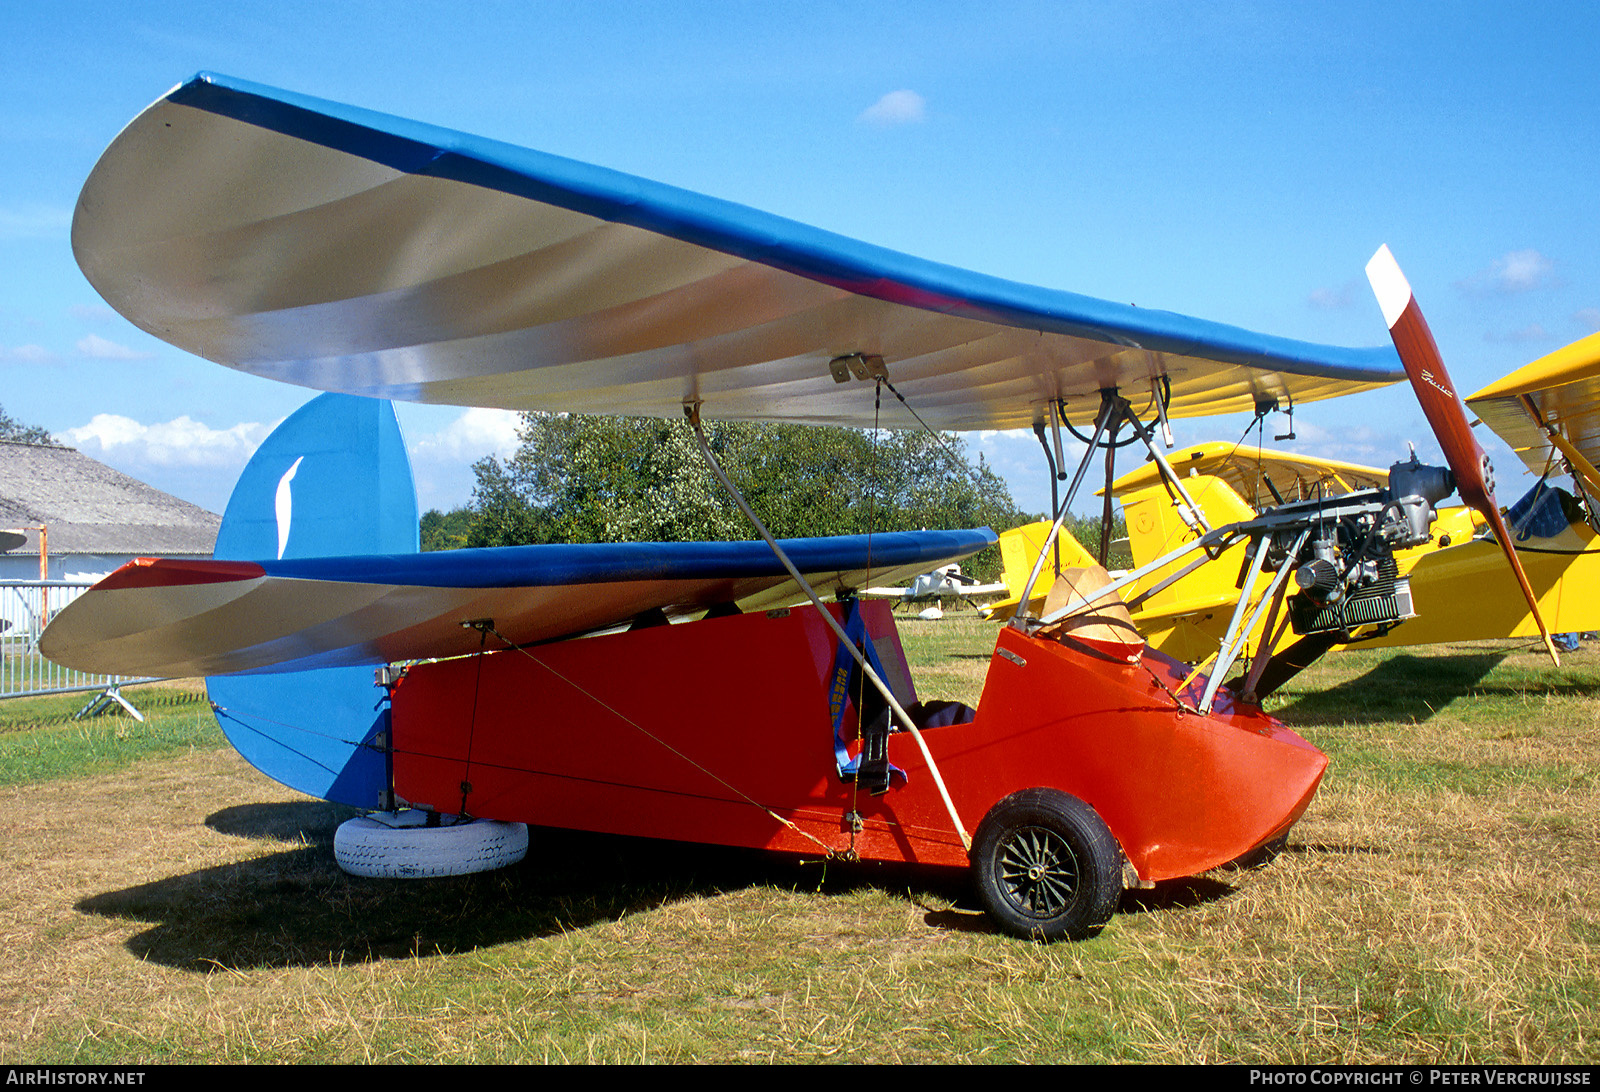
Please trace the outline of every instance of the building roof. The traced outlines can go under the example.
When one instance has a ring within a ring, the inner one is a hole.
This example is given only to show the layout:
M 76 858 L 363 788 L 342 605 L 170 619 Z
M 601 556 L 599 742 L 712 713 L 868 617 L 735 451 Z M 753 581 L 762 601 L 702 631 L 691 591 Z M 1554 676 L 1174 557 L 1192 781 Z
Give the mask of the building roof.
M 50 555 L 74 554 L 160 556 L 211 555 L 221 517 L 106 466 L 70 447 L 0 441 L 0 529 L 46 525 Z M 18 552 L 37 547 L 37 532 L 29 531 L 29 545 Z

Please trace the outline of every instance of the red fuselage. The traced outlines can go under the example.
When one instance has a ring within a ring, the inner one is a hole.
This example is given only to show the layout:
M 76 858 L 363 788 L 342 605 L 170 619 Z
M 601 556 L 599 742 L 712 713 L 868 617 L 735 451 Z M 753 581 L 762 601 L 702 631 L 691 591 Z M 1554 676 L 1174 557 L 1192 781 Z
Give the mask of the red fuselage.
M 811 854 L 852 849 L 864 859 L 966 867 L 969 859 L 914 740 L 898 732 L 889 741 L 889 758 L 908 778 L 876 798 L 839 779 L 827 693 L 836 640 L 812 607 L 643 629 L 413 667 L 393 693 L 395 790 L 405 801 L 434 809 L 538 825 Z M 1187 674 L 1182 665 L 1147 650 L 1132 663 L 1099 654 L 1090 646 L 1032 637 L 1002 628 L 974 721 L 922 732 L 964 824 L 970 832 L 997 801 L 1023 788 L 1049 787 L 1077 796 L 1098 812 L 1143 881 L 1193 875 L 1239 857 L 1288 829 L 1310 802 L 1328 761 L 1321 752 L 1255 707 L 1226 705 L 1209 717 L 1181 708 L 1173 695 Z M 867 626 L 898 698 L 914 697 L 888 604 L 863 603 Z

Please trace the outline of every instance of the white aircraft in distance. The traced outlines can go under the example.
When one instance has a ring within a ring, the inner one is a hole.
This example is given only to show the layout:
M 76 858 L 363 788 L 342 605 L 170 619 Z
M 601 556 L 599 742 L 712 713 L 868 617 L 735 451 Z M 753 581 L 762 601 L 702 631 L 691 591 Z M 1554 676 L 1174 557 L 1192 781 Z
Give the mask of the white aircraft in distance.
M 864 598 L 890 600 L 906 606 L 933 601 L 931 605 L 918 616 L 930 621 L 942 617 L 943 611 L 938 601 L 945 599 L 959 600 L 1006 594 L 1009 586 L 1003 581 L 994 583 L 982 584 L 974 577 L 963 574 L 958 563 L 951 563 L 916 576 L 908 587 L 870 587 L 857 593 Z

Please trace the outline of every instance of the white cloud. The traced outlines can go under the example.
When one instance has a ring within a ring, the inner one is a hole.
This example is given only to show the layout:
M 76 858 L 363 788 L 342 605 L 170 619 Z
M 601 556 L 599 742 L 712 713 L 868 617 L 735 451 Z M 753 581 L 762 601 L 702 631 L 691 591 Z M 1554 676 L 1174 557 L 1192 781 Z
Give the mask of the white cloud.
M 983 455 L 989 468 L 1004 480 L 1013 500 L 1023 512 L 1046 514 L 1051 508 L 1051 482 L 1043 452 L 1031 428 L 1005 430 L 981 430 L 973 437 L 968 447 L 969 456 Z M 1083 451 L 1083 445 L 1063 433 L 1065 459 L 1075 466 Z M 1078 508 L 1084 508 L 1086 496 L 1098 504 L 1092 496 L 1092 489 L 1084 489 L 1078 499 Z
M 475 408 L 466 410 L 437 431 L 419 434 L 408 444 L 421 512 L 433 508 L 447 511 L 470 501 L 476 480 L 471 465 L 491 454 L 504 458 L 513 454 L 519 445 L 518 429 L 521 415 L 511 411 Z
M 481 408 L 466 410 L 442 430 L 419 437 L 411 446 L 412 458 L 419 460 L 435 460 L 471 463 L 491 454 L 505 457 L 514 452 L 519 444 L 518 429 L 521 415 L 513 411 Z
M 213 428 L 186 416 L 148 424 L 117 414 L 97 414 L 85 424 L 56 433 L 56 439 L 143 481 L 220 512 L 247 462 L 278 422 L 242 422 L 226 428 Z M 474 482 L 470 464 L 490 454 L 509 456 L 518 448 L 518 413 L 488 409 L 470 409 L 458 414 L 442 428 L 419 435 L 407 445 L 423 511 L 432 506 L 446 510 L 468 502 Z
M 132 349 L 94 334 L 90 334 L 76 342 L 76 347 L 82 355 L 97 359 L 130 360 L 150 358 L 153 354 Z
M 980 444 L 986 444 L 995 438 L 1018 439 L 1036 443 L 1036 436 L 1030 428 L 1019 428 L 1006 430 L 978 430 L 977 439 Z
M 1407 449 L 1405 439 L 1396 432 L 1363 424 L 1343 424 L 1329 428 L 1302 419 L 1296 422 L 1296 441 L 1279 445 L 1285 450 L 1318 458 L 1337 460 L 1371 466 L 1384 467 L 1403 457 Z M 1425 438 L 1420 447 L 1431 441 L 1431 436 Z
M 1555 283 L 1555 263 L 1535 249 L 1529 248 L 1507 253 L 1494 261 L 1488 267 L 1456 283 L 1458 288 L 1471 295 L 1511 295 L 1550 286 Z
M 858 116 L 859 122 L 882 127 L 921 122 L 925 119 L 925 99 L 914 91 L 901 89 L 887 93 Z
M 1322 287 L 1313 291 L 1307 300 L 1311 307 L 1318 310 L 1343 310 L 1352 307 L 1360 295 L 1360 282 L 1353 280 L 1335 288 Z
M 48 363 L 56 360 L 55 354 L 49 350 L 37 344 L 28 344 L 10 348 L 0 346 L 0 360 L 10 360 L 33 364 Z
M 70 316 L 81 321 L 97 323 L 107 322 L 117 317 L 117 313 L 109 307 L 103 304 L 75 304 L 68 307 L 68 312 Z
M 247 421 L 225 429 L 214 429 L 185 415 L 167 422 L 147 425 L 116 414 L 97 414 L 85 425 L 65 430 L 56 437 L 94 457 L 102 457 L 120 468 L 202 467 L 219 470 L 231 469 L 235 475 L 275 425 Z
M 1531 290 L 1543 284 L 1554 269 L 1554 263 L 1536 250 L 1529 249 L 1508 253 L 1495 264 L 1498 283 L 1503 290 L 1510 292 Z
M 1600 332 L 1600 307 L 1587 307 L 1581 309 L 1574 314 L 1573 318 L 1579 323 L 1592 331 Z

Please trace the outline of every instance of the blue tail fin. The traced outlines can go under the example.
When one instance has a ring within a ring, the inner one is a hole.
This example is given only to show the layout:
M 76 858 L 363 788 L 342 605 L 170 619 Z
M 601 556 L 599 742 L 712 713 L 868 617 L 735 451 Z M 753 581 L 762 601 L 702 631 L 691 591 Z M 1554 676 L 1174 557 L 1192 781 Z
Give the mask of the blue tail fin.
M 324 393 L 290 416 L 268 437 L 245 468 L 229 502 L 218 535 L 214 556 L 222 561 L 418 552 L 418 512 L 410 465 L 390 402 Z M 387 781 L 383 752 L 369 745 L 384 725 L 384 691 L 375 686 L 372 667 L 351 667 L 283 674 L 212 677 L 206 681 L 220 726 L 236 749 L 259 770 L 281 783 L 312 796 L 368 808 L 380 808 Z

